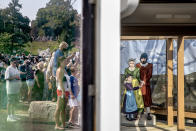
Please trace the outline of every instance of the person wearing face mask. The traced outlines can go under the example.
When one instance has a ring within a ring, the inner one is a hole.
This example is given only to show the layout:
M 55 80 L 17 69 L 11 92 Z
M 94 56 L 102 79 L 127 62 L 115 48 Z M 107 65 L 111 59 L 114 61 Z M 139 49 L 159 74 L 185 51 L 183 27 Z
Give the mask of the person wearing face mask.
M 150 84 L 150 80 L 152 76 L 153 66 L 152 64 L 147 62 L 148 60 L 148 55 L 146 53 L 142 53 L 140 59 L 140 63 L 136 64 L 136 67 L 139 68 L 140 68 L 140 72 L 141 86 L 142 86 L 141 88 L 144 104 L 145 109 L 146 107 L 147 116 L 147 120 L 151 120 L 153 118 L 150 115 L 150 107 L 152 104 L 151 91 Z

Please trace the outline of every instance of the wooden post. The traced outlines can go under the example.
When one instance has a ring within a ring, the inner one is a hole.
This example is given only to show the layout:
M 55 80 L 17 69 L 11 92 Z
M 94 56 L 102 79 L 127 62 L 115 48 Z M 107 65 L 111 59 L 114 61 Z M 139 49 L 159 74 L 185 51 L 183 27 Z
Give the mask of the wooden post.
M 173 126 L 173 96 L 172 92 L 173 88 L 173 39 L 169 38 L 167 41 L 167 78 L 168 82 L 167 87 L 167 114 L 168 114 L 167 118 L 168 126 Z
M 177 44 L 178 42 L 177 59 L 177 84 L 178 82 L 177 87 L 178 85 L 177 90 L 178 90 L 177 92 L 178 98 L 177 96 L 178 100 L 178 126 L 177 124 L 178 131 L 184 131 L 185 129 L 185 125 L 184 127 L 185 122 L 184 117 L 184 38 L 181 36 L 179 36 L 178 40 Z

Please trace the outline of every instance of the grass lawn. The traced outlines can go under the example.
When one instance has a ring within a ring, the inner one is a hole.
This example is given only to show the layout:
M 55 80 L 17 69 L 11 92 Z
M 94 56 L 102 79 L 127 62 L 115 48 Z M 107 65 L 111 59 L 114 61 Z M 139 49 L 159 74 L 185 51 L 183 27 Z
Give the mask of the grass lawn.
M 43 42 L 39 42 L 35 41 L 31 43 L 30 42 L 26 44 L 28 45 L 25 47 L 25 50 L 31 53 L 33 54 L 31 55 L 37 55 L 38 53 L 39 48 L 40 50 L 44 50 L 48 48 L 50 48 L 50 51 L 54 51 L 53 50 L 58 48 L 59 44 L 57 41 L 53 41 Z
M 30 43 L 32 42 L 27 43 L 26 48 L 25 46 L 25 50 L 29 52 L 33 55 L 38 55 L 38 50 L 45 50 L 49 48 L 51 52 L 55 49 L 57 49 L 59 45 L 60 44 L 56 41 L 41 42 L 33 41 L 35 42 Z M 72 48 L 69 52 L 69 53 L 73 53 L 78 51 L 80 50 L 76 48 Z

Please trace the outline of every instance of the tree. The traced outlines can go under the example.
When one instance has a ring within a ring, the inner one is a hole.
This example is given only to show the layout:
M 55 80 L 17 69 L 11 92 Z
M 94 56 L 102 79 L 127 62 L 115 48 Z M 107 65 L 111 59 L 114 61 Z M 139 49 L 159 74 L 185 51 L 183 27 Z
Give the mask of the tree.
M 2 53 L 7 53 L 5 54 L 9 53 L 7 54 L 12 53 L 10 51 L 11 47 L 11 43 L 12 35 L 8 33 L 1 33 L 0 36 L 0 49 Z
M 29 27 L 30 20 L 28 17 L 24 17 L 20 12 L 20 10 L 22 7 L 22 6 L 19 2 L 19 0 L 12 0 L 9 4 L 7 8 L 5 9 L 0 10 L 1 15 L 0 20 L 0 25 L 4 25 L 0 28 L 0 33 L 7 33 L 11 35 L 11 45 L 10 52 L 13 52 L 13 49 L 19 49 L 22 47 L 24 47 L 24 44 L 31 40 L 30 33 L 30 29 L 31 31 L 30 25 Z
M 72 3 L 71 0 L 63 1 L 65 0 L 50 0 L 47 4 L 45 8 L 40 8 L 37 14 L 36 19 L 34 22 L 33 28 L 35 28 L 35 26 L 38 30 L 38 35 L 34 34 L 34 36 L 46 36 L 53 37 L 53 39 L 57 38 L 60 41 L 66 41 L 70 46 L 71 44 L 71 42 L 75 40 L 76 33 L 78 32 L 79 28 L 78 29 L 79 24 L 79 20 L 77 11 L 74 9 L 73 8 L 71 4 Z

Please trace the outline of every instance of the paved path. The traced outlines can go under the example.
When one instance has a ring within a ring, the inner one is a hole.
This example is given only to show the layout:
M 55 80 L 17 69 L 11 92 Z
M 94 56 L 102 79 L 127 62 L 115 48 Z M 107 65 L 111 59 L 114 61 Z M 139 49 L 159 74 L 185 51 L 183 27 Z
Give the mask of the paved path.
M 54 127 L 55 127 L 54 123 L 41 123 L 39 122 L 40 123 L 36 122 L 38 123 L 34 122 L 14 122 L 16 123 L 11 122 L 13 123 L 9 122 L 8 124 L 8 122 L 5 124 L 0 126 L 0 131 L 55 131 Z M 80 131 L 80 129 L 77 129 L 72 128 L 68 129 L 65 129 L 65 131 Z
M 28 115 L 27 113 L 28 107 L 20 107 L 22 108 L 18 111 L 17 112 L 21 119 L 20 121 L 12 123 L 6 121 L 7 115 L 6 110 L 0 110 L 0 131 L 54 131 L 55 123 L 38 122 L 34 122 L 28 119 Z M 175 126 L 169 127 L 166 125 L 166 121 L 157 121 L 156 124 L 156 126 L 146 127 L 134 127 L 129 125 L 129 127 L 125 126 L 121 126 L 121 131 L 176 131 L 177 129 L 176 123 L 175 122 Z M 193 124 L 189 126 L 186 126 L 186 131 L 196 131 L 196 125 Z M 65 129 L 65 131 L 80 131 L 80 129 L 75 129 L 71 128 L 73 129 Z
M 177 131 L 177 127 L 176 126 L 172 127 L 165 127 L 158 126 L 154 127 L 121 127 L 121 131 Z M 196 131 L 196 127 L 186 127 L 186 131 Z
M 4 120 L 2 119 L 1 118 L 0 127 L 0 131 L 55 131 L 54 128 L 54 123 L 38 122 L 26 121 L 25 119 L 14 123 L 8 122 L 6 122 L 6 118 L 4 116 Z M 165 121 L 160 121 L 162 122 L 157 122 L 156 126 L 150 127 L 131 127 L 121 126 L 121 131 L 177 131 L 176 123 L 175 122 L 175 126 L 169 127 L 166 125 Z M 186 126 L 186 131 L 196 131 L 196 125 L 192 125 L 190 126 Z M 80 129 L 65 129 L 65 131 L 80 131 Z
M 141 115 L 140 119 L 133 121 L 128 121 L 125 116 L 125 115 L 121 113 L 121 126 L 127 126 L 131 127 L 138 126 L 142 127 L 147 126 L 152 126 L 156 125 L 156 116 L 151 114 L 152 120 L 147 120 L 146 118 L 147 116 L 145 112 L 143 115 Z
M 166 122 L 164 121 L 159 121 L 161 122 L 157 122 L 156 126 L 150 127 L 131 127 L 121 126 L 121 131 L 177 131 L 177 127 L 175 122 L 175 125 L 170 127 L 166 125 Z M 187 126 L 185 127 L 186 131 L 196 131 L 196 125 L 189 125 L 191 126 Z
M 55 131 L 54 126 L 55 128 L 55 123 L 53 122 L 50 123 L 46 122 L 33 122 L 28 116 L 28 112 L 29 104 L 22 102 L 24 103 L 19 103 L 18 108 L 16 111 L 18 117 L 22 119 L 16 122 L 7 122 L 7 111 L 4 109 L 0 109 L 0 131 Z M 65 129 L 65 131 L 80 131 L 80 129 L 77 129 L 71 128 L 69 129 Z
M 22 119 L 16 122 L 7 122 L 6 120 L 7 116 L 5 112 L 1 112 L 0 115 L 0 131 L 55 131 L 54 126 L 55 128 L 55 123 L 53 122 L 50 123 L 46 122 L 38 122 L 32 121 L 28 119 L 27 114 L 18 114 L 18 118 L 19 117 Z M 68 128 L 70 129 L 65 129 L 65 131 L 80 131 L 80 129 L 78 128 Z

